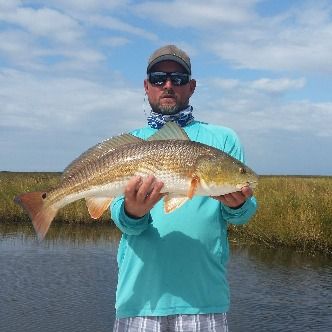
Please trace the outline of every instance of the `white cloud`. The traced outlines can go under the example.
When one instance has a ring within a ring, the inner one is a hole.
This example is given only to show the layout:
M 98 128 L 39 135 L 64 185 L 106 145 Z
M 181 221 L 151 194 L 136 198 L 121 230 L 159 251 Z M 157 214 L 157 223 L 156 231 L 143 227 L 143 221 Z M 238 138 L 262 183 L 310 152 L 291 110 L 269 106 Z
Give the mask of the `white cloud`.
M 85 22 L 90 24 L 91 25 L 98 27 L 106 28 L 112 30 L 116 30 L 128 33 L 142 37 L 151 40 L 157 40 L 157 36 L 155 34 L 148 31 L 144 29 L 137 27 L 136 27 L 121 20 L 113 17 L 100 15 L 95 15 L 93 16 L 89 16 L 85 18 L 84 19 Z
M 241 81 L 237 79 L 223 79 L 217 78 L 215 79 L 211 79 L 210 83 L 214 84 L 216 87 L 225 90 L 229 93 L 234 93 L 238 94 L 240 90 L 243 94 L 244 91 L 252 93 L 278 94 L 286 93 L 292 90 L 302 89 L 305 86 L 306 82 L 305 78 L 294 79 L 284 78 L 275 79 L 267 78 L 261 78 L 256 80 L 248 81 Z
M 48 4 L 53 7 L 68 11 L 92 13 L 102 11 L 113 10 L 117 8 L 121 8 L 125 7 L 129 4 L 129 0 L 83 0 L 85 1 L 79 0 L 48 0 Z M 32 1 L 41 5 L 45 5 L 45 1 L 42 0 Z
M 19 7 L 6 11 L 0 12 L 0 20 L 4 21 L 11 24 L 14 24 L 23 28 L 35 35 L 54 39 L 59 42 L 64 43 L 69 43 L 75 41 L 81 37 L 83 32 L 78 22 L 70 17 L 55 10 L 47 8 L 36 9 L 28 8 Z M 56 24 L 51 24 L 51 22 L 56 22 Z
M 146 1 L 134 7 L 134 11 L 145 18 L 152 18 L 153 20 L 157 20 L 173 27 L 192 27 L 196 28 L 209 27 L 215 27 L 220 24 L 241 24 L 250 20 L 253 14 L 251 7 L 256 1 L 237 1 L 236 5 L 233 1 L 223 0 L 212 0 L 204 1 L 204 5 L 200 0 L 176 0 L 167 2 L 161 1 Z
M 298 79 L 292 79 L 284 78 L 276 79 L 262 78 L 251 82 L 249 85 L 251 88 L 269 93 L 281 93 L 286 92 L 290 90 L 299 89 L 303 88 L 305 85 L 305 80 L 304 78 Z
M 229 88 L 221 91 L 218 95 L 214 88 L 219 87 L 219 82 L 213 86 L 205 85 L 204 94 L 197 98 L 198 109 L 209 109 L 208 113 L 199 110 L 199 116 L 206 121 L 226 125 L 243 133 L 254 132 L 258 135 L 267 135 L 271 130 L 278 131 L 287 131 L 290 133 L 305 133 L 312 137 L 332 137 L 332 102 L 315 102 L 307 100 L 290 101 L 283 98 L 283 93 L 295 89 L 301 88 L 304 84 L 303 79 L 295 80 L 285 79 L 268 80 L 267 88 L 262 84 L 267 79 L 244 82 L 231 80 L 229 85 L 227 80 L 221 80 L 221 86 Z M 211 81 L 212 84 L 216 83 Z
M 120 37 L 110 37 L 108 38 L 103 38 L 101 41 L 103 45 L 109 46 L 112 48 L 113 48 L 125 45 L 131 42 L 130 41 L 128 38 Z
M 105 111 L 109 116 L 108 124 L 114 131 L 117 127 L 118 120 L 116 114 L 121 110 L 123 118 L 123 123 L 126 123 L 126 116 L 131 124 L 131 119 L 137 114 L 137 105 L 141 104 L 143 93 L 143 89 L 139 90 L 116 86 L 105 86 L 98 82 L 75 78 L 40 78 L 26 73 L 10 70 L 0 72 L 0 81 L 1 127 L 13 127 L 26 128 L 32 130 L 38 130 L 59 129 L 64 130 L 74 128 L 79 128 L 84 123 L 103 122 L 105 119 Z M 97 118 L 102 114 L 102 119 Z M 127 127 L 127 125 L 121 127 Z
M 136 6 L 132 6 L 134 12 L 146 19 L 152 20 L 157 24 L 161 23 L 172 28 L 189 28 L 200 42 L 200 48 L 225 60 L 237 68 L 299 71 L 304 72 L 332 72 L 332 26 L 331 21 L 332 3 L 325 1 L 306 1 L 293 7 L 291 2 L 286 10 L 273 16 L 265 16 L 256 11 L 262 1 L 205 1 L 203 6 L 200 0 L 176 0 L 166 2 L 160 1 L 146 1 Z
M 297 7 L 296 10 L 290 9 L 286 12 L 272 18 L 258 17 L 248 25 L 232 27 L 213 37 L 213 43 L 211 38 L 207 38 L 206 47 L 219 56 L 219 57 L 227 60 L 237 67 L 242 68 L 256 69 L 287 70 L 307 72 L 332 72 L 332 58 L 330 55 L 332 52 L 332 25 L 330 19 L 332 8 L 331 3 L 325 2 L 310 2 L 310 6 Z
M 16 155 L 10 158 L 0 158 L 2 167 L 11 169 L 20 164 L 24 168 L 40 169 L 38 164 L 32 165 L 31 152 L 44 162 L 44 151 L 48 151 L 50 168 L 61 167 L 72 158 L 74 147 L 78 153 L 100 139 L 146 124 L 142 106 L 144 92 L 142 87 L 137 88 L 139 78 L 144 76 L 145 61 L 153 48 L 165 43 L 175 43 L 190 53 L 198 80 L 197 90 L 192 101 L 198 119 L 232 127 L 251 145 L 259 164 L 269 150 L 283 140 L 284 158 L 290 165 L 296 161 L 288 149 L 288 140 L 300 140 L 304 137 L 313 151 L 318 142 L 328 142 L 332 136 L 332 104 L 327 88 L 331 82 L 332 60 L 332 3 L 324 0 L 283 3 L 278 13 L 264 0 L 208 0 L 203 3 L 197 0 L 150 1 L 108 0 L 50 0 L 46 2 L 41 0 L 12 1 L 0 0 L 0 127 L 0 150 L 3 155 Z M 277 150 L 273 162 L 278 163 L 281 154 Z M 60 158 L 55 167 L 53 152 Z M 272 10 L 267 13 L 263 9 L 267 7 Z

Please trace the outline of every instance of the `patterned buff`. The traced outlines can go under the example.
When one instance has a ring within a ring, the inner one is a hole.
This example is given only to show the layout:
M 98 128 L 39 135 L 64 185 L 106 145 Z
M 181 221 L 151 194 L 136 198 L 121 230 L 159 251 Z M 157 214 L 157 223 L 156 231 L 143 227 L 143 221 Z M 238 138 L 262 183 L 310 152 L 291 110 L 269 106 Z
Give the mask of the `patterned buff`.
M 176 122 L 179 126 L 183 127 L 187 125 L 192 122 L 194 118 L 192 114 L 193 110 L 193 107 L 189 105 L 187 108 L 174 115 L 165 115 L 157 113 L 156 113 L 152 111 L 151 112 L 147 119 L 148 121 L 148 125 L 152 128 L 156 129 L 160 129 L 166 122 Z

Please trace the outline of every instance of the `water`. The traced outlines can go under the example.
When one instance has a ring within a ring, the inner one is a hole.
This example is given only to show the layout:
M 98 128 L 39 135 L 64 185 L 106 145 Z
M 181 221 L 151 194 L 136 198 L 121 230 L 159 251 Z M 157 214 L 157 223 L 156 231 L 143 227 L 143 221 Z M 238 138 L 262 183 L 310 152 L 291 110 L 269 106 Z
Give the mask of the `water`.
M 119 234 L 107 226 L 52 227 L 46 241 L 39 243 L 35 238 L 31 226 L 0 225 L 0 332 L 79 331 L 111 331 L 114 319 L 114 305 L 117 274 L 116 261 L 116 253 Z M 287 250 L 279 250 L 248 246 L 233 246 L 229 267 L 229 277 L 231 288 L 231 310 L 228 317 L 231 332 L 245 331 L 332 331 L 332 258 L 321 256 L 310 257 Z

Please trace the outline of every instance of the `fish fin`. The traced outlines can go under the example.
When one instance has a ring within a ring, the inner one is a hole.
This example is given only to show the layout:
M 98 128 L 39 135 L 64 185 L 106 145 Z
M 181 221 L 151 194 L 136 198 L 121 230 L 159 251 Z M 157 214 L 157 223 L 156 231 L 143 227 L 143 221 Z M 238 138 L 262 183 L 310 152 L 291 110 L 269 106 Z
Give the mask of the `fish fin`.
M 200 182 L 200 178 L 196 175 L 193 175 L 192 178 L 190 186 L 188 192 L 187 197 L 188 195 L 188 198 L 192 199 L 192 198 L 195 194 L 198 188 Z
M 51 206 L 45 206 L 45 198 L 47 197 L 47 193 L 43 192 L 31 192 L 29 193 L 25 193 L 15 197 L 14 201 L 21 206 L 28 214 L 32 222 L 39 239 L 43 240 L 49 228 L 52 221 L 57 213 L 58 210 Z
M 190 140 L 188 136 L 184 130 L 177 124 L 173 122 L 166 122 L 162 128 L 160 129 L 154 134 L 147 139 L 148 141 L 159 140 L 167 140 L 171 139 L 184 140 Z
M 121 146 L 128 144 L 141 142 L 145 140 L 143 140 L 130 134 L 124 134 L 107 139 L 102 142 L 95 145 L 84 152 L 67 166 L 63 172 L 62 177 L 62 181 L 68 179 L 79 170 L 87 164 L 101 158 L 110 152 Z
M 172 194 L 167 194 L 164 198 L 164 209 L 165 213 L 170 213 L 172 212 L 183 205 L 189 199 L 187 196 Z
M 113 199 L 113 197 L 109 198 L 110 197 L 87 197 L 86 200 L 86 204 L 91 218 L 96 219 L 100 218 L 104 212 L 105 211 L 107 210 Z

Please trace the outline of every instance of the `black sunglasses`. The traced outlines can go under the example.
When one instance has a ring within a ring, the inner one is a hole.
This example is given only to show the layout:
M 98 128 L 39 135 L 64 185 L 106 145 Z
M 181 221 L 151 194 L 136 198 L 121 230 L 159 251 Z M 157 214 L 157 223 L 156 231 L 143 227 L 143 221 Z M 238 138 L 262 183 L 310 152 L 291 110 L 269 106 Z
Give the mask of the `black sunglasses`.
M 152 72 L 148 74 L 148 79 L 151 84 L 161 86 L 166 82 L 168 78 L 171 80 L 172 84 L 176 86 L 180 86 L 184 85 L 188 83 L 190 79 L 190 75 L 185 73 L 175 72 L 168 72 L 170 73 L 164 72 Z

